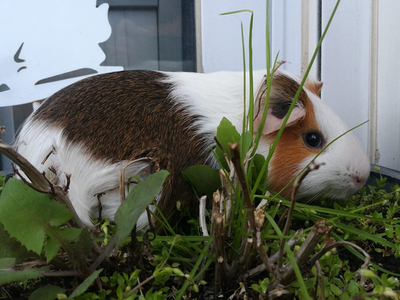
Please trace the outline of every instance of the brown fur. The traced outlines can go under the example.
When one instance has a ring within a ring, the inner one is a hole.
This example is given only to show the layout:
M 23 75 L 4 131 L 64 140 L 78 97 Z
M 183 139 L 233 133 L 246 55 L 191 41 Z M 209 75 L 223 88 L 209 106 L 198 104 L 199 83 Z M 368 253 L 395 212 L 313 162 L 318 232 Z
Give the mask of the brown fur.
M 168 170 L 171 174 L 164 183 L 160 207 L 167 217 L 175 208 L 175 201 L 187 202 L 193 198 L 193 194 L 189 186 L 181 176 L 181 172 L 191 165 L 204 164 L 209 154 L 209 150 L 203 141 L 205 137 L 196 133 L 196 128 L 192 126 L 199 116 L 189 115 L 183 106 L 176 105 L 169 97 L 170 85 L 159 82 L 165 76 L 160 72 L 148 71 L 125 71 L 91 77 L 70 86 L 58 92 L 51 97 L 39 108 L 34 117 L 35 120 L 43 120 L 58 127 L 64 128 L 64 134 L 69 142 L 82 145 L 89 155 L 96 159 L 103 159 L 114 163 L 123 160 L 133 160 L 143 157 L 150 157 L 158 163 L 161 169 Z

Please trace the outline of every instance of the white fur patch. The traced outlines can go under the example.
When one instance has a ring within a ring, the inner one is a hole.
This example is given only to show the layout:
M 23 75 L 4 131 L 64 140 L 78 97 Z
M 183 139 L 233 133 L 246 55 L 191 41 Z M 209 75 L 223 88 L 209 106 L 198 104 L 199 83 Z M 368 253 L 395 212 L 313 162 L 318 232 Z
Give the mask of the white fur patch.
M 202 116 L 204 118 L 198 122 L 200 128 L 198 133 L 206 133 L 215 132 L 222 118 L 227 118 L 236 128 L 240 134 L 242 130 L 243 114 L 243 72 L 218 72 L 206 74 L 177 72 L 175 73 L 166 73 L 169 77 L 162 82 L 172 83 L 174 87 L 171 94 L 172 98 L 178 103 L 182 103 L 186 105 L 191 113 Z M 260 82 L 263 78 L 265 72 L 261 71 L 256 71 L 253 75 L 254 94 Z M 247 109 L 248 111 L 249 91 L 249 78 L 247 73 L 246 95 Z
M 129 164 L 128 160 L 112 164 L 105 160 L 97 160 L 92 158 L 81 145 L 68 145 L 63 137 L 60 129 L 36 122 L 32 125 L 29 120 L 21 131 L 17 142 L 18 152 L 26 158 L 41 172 L 45 172 L 47 178 L 52 181 L 56 180 L 59 186 L 65 186 L 67 182 L 66 173 L 71 175 L 68 195 L 80 219 L 88 226 L 92 226 L 91 218 L 98 218 L 99 214 L 99 201 L 100 199 L 102 210 L 102 216 L 106 217 L 110 220 L 114 220 L 114 215 L 121 203 L 119 188 L 119 181 L 120 171 Z M 139 161 L 128 166 L 125 170 L 125 181 L 128 181 L 130 177 L 136 176 L 141 180 L 145 179 L 151 172 L 151 165 L 146 161 Z M 138 222 L 138 229 L 147 226 L 147 214 L 143 213 Z M 44 159 L 54 148 L 55 150 L 42 165 Z M 56 174 L 49 170 L 50 166 L 56 170 Z M 135 184 L 131 182 L 129 189 L 133 188 Z
M 343 199 L 348 197 L 355 193 L 361 186 L 355 183 L 355 177 L 366 181 L 370 173 L 370 166 L 368 158 L 360 142 L 351 131 L 332 143 L 314 162 L 324 164 L 317 170 L 312 172 L 305 178 L 299 191 L 299 196 L 315 198 L 319 196 L 323 196 L 335 199 Z M 348 128 L 338 116 L 316 96 L 305 88 L 313 105 L 316 119 L 320 131 L 323 135 L 327 144 L 346 132 Z M 315 157 L 314 156 L 311 156 L 299 164 L 301 170 Z

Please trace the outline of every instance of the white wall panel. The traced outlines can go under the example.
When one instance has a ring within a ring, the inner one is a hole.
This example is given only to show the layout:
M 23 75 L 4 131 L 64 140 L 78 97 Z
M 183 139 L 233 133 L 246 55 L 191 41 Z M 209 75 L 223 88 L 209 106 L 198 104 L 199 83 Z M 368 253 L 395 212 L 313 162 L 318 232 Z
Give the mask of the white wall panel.
M 371 16 L 371 0 L 342 0 L 322 45 L 321 71 L 321 75 L 324 86 L 322 90 L 322 98 L 345 122 L 349 127 L 353 127 L 369 119 L 370 78 Z M 324 0 L 322 3 L 322 28 L 324 29 L 336 3 L 336 0 Z M 369 125 L 365 125 L 354 131 L 362 143 L 366 150 L 368 146 Z
M 210 72 L 224 70 L 240 71 L 243 69 L 242 64 L 242 53 L 240 23 L 243 22 L 245 37 L 246 52 L 248 52 L 248 37 L 250 14 L 246 13 L 237 14 L 233 15 L 221 16 L 220 13 L 246 9 L 251 9 L 254 13 L 253 38 L 253 59 L 254 69 L 261 69 L 265 68 L 265 24 L 266 20 L 265 13 L 266 12 L 265 1 L 255 0 L 235 0 L 237 1 L 227 0 L 214 1 L 210 0 L 202 0 L 201 5 L 202 41 L 202 56 L 204 72 Z M 298 75 L 301 75 L 301 10 L 302 0 L 289 1 L 271 0 L 270 6 L 271 61 L 273 62 L 279 51 L 279 60 L 286 60 L 287 64 L 283 66 L 283 68 Z
M 254 69 L 265 69 L 265 13 L 266 9 L 265 5 L 265 1 L 255 0 L 238 0 L 234 1 L 230 0 L 203 0 L 201 4 L 202 40 L 202 56 L 204 72 L 209 72 L 225 70 L 226 71 L 239 71 L 243 70 L 241 30 L 240 22 L 243 22 L 245 37 L 246 52 L 248 55 L 248 35 L 249 29 L 250 13 L 243 13 L 231 15 L 219 15 L 222 13 L 246 9 L 251 9 L 254 13 L 253 38 L 253 63 Z
M 291 1 L 275 1 L 271 1 L 271 55 L 273 60 L 278 52 L 279 52 L 278 60 L 285 60 L 287 62 L 282 68 L 297 75 L 301 75 L 301 4 L 302 4 L 301 0 Z
M 380 155 L 380 160 L 378 164 L 395 169 L 400 170 L 400 60 L 400 34 L 399 30 L 400 26 L 400 20 L 399 16 L 400 8 L 400 1 L 396 0 L 379 1 L 378 14 L 379 21 L 378 34 L 378 72 L 377 109 L 378 123 L 377 132 L 378 148 Z

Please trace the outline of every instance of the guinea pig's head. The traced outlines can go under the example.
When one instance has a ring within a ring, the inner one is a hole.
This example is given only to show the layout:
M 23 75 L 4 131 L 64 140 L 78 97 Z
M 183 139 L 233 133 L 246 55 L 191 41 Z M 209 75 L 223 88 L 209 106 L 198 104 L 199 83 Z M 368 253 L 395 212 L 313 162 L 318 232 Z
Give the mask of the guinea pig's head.
M 271 160 L 269 167 L 268 182 L 268 188 L 277 192 L 281 190 L 320 153 L 315 162 L 322 165 L 318 169 L 309 173 L 300 186 L 298 193 L 299 198 L 315 199 L 319 197 L 327 197 L 333 199 L 343 199 L 352 195 L 364 185 L 369 176 L 370 166 L 367 156 L 361 144 L 352 132 L 347 133 L 335 141 L 321 153 L 323 148 L 348 130 L 342 120 L 318 98 L 323 83 L 307 81 L 301 92 L 295 107 L 281 136 Z M 276 72 L 273 78 L 267 115 L 267 120 L 263 129 L 263 134 L 258 152 L 264 155 L 269 152 L 269 147 L 274 140 L 292 101 L 300 85 L 299 79 L 283 72 Z M 255 131 L 259 125 L 265 100 L 261 100 L 259 104 L 256 104 L 254 123 Z M 281 193 L 286 197 L 290 196 L 292 189 L 292 184 Z

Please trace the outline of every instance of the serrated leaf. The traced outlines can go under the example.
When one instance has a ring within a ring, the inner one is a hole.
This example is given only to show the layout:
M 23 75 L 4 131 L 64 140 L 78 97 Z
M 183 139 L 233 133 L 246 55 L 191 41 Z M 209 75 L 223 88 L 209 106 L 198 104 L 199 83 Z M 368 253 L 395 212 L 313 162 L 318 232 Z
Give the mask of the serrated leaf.
M 216 136 L 219 143 L 220 143 L 227 154 L 229 159 L 230 159 L 230 150 L 228 145 L 229 143 L 240 142 L 240 136 L 236 129 L 232 124 L 230 121 L 225 118 L 223 118 L 220 123 L 217 129 L 217 134 Z M 216 148 L 216 152 L 222 164 L 225 169 L 229 169 L 226 163 L 226 162 L 225 158 L 221 149 L 217 146 Z
M 86 291 L 92 284 L 98 276 L 102 271 L 104 269 L 101 269 L 94 272 L 81 283 L 68 298 L 69 299 L 71 299 L 80 295 Z
M 35 279 L 43 276 L 38 269 L 26 269 L 22 271 L 8 270 L 0 270 L 0 286 L 6 283 L 17 281 L 24 281 L 30 279 Z
M 29 300 L 52 300 L 57 299 L 57 294 L 64 294 L 66 290 L 58 286 L 52 285 L 47 285 L 49 286 L 42 287 L 36 290 L 30 295 Z
M 206 195 L 211 196 L 215 191 L 221 187 L 221 183 L 218 169 L 213 169 L 209 167 L 211 166 L 205 165 L 198 165 L 196 166 L 192 166 L 182 172 L 183 176 L 193 185 L 196 191 L 200 195 Z
M 2 193 L 0 204 L 0 221 L 11 236 L 16 238 L 28 249 L 40 254 L 43 247 L 45 236 L 45 229 L 51 225 L 56 226 L 62 225 L 69 220 L 72 216 L 66 207 L 52 200 L 49 195 L 37 192 L 28 186 L 20 180 L 12 178 L 6 184 Z
M 29 251 L 19 242 L 14 238 L 10 237 L 10 236 L 4 228 L 4 227 L 0 222 L 0 258 L 8 258 L 12 257 L 16 259 L 16 263 L 20 263 L 24 259 L 28 257 L 32 257 L 37 255 L 30 251 Z
M 165 180 L 169 173 L 169 172 L 162 170 L 151 175 L 136 185 L 134 189 L 130 192 L 123 203 L 118 209 L 115 215 L 115 221 L 117 225 L 118 244 L 124 240 L 131 232 L 140 216 L 144 211 L 147 206 L 155 197 L 160 191 Z

